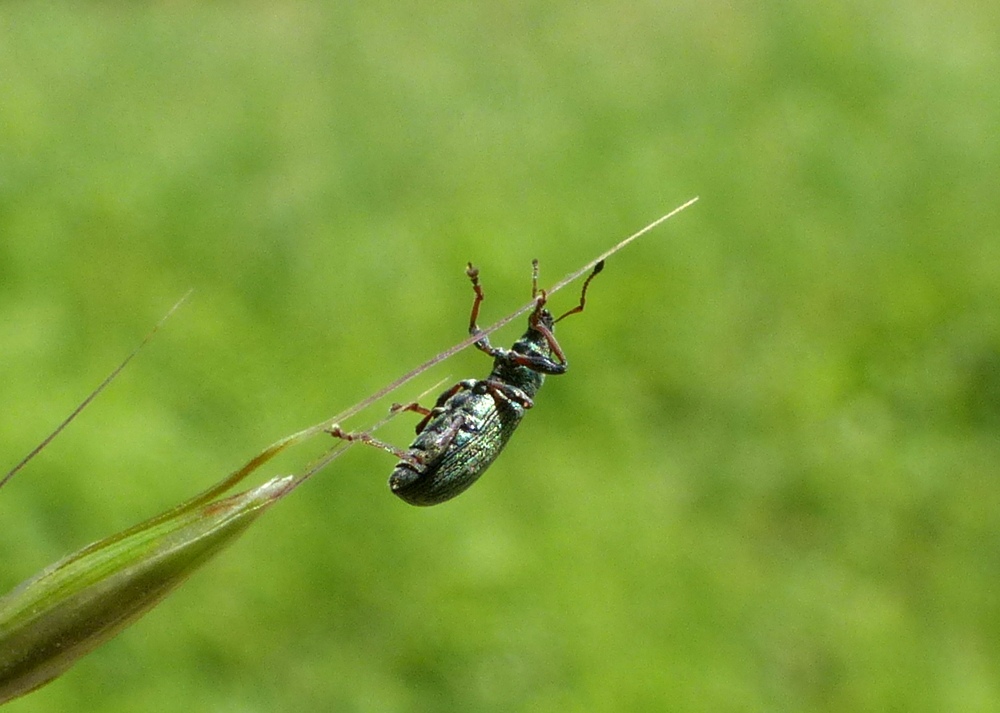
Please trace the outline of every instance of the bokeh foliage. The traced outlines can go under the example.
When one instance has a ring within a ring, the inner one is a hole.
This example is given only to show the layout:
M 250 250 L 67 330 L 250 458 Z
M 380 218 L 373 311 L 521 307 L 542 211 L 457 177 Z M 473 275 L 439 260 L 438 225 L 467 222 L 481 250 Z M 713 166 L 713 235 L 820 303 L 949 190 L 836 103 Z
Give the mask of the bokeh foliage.
M 1000 706 L 999 540 L 1000 384 L 1000 19 L 995 3 L 918 0 L 876 3 L 421 3 L 9 4 L 0 11 L 0 451 L 12 466 L 92 388 L 186 289 L 196 296 L 122 379 L 0 496 L 0 587 L 7 589 L 81 544 L 124 528 L 197 492 L 277 438 L 335 413 L 462 336 L 471 294 L 461 269 L 470 258 L 483 270 L 486 322 L 526 300 L 531 257 L 551 281 L 693 194 L 702 202 L 613 260 L 593 287 L 587 313 L 559 325 L 572 372 L 550 382 L 503 459 L 467 495 L 432 511 L 404 507 L 384 489 L 391 458 L 359 448 L 271 512 L 240 543 L 141 622 L 50 686 L 8 706 L 8 710 L 696 711 L 993 710 Z M 486 373 L 482 355 L 462 353 L 400 400 L 435 382 Z M 409 428 L 399 418 L 385 436 L 405 444 Z

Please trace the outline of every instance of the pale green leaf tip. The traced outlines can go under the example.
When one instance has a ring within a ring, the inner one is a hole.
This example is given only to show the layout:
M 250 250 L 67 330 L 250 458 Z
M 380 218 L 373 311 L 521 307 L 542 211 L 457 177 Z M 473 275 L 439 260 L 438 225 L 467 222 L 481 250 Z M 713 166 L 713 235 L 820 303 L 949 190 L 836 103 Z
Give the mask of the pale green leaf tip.
M 271 480 L 254 489 L 165 519 L 155 518 L 120 535 L 111 536 L 53 564 L 0 599 L 0 703 L 32 691 L 65 672 L 79 658 L 113 636 L 144 614 L 195 570 L 237 538 L 266 508 L 295 488 L 295 477 L 287 476 Z

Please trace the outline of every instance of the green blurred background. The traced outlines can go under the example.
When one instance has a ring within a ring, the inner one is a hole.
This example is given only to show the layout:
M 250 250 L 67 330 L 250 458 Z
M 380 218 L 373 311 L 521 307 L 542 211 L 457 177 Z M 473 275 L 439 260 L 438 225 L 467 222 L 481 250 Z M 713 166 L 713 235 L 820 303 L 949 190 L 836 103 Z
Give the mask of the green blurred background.
M 471 259 L 483 270 L 486 324 L 527 301 L 531 258 L 536 256 L 548 285 L 624 236 L 696 194 L 701 202 L 614 258 L 592 288 L 587 313 L 559 325 L 572 371 L 548 384 L 503 458 L 463 497 L 433 510 L 406 507 L 385 489 L 391 457 L 358 447 L 270 513 L 236 545 L 143 620 L 51 685 L 7 707 L 14 711 L 994 711 L 1000 709 L 1000 439 L 1000 11 L 994 1 L 873 3 L 364 3 L 9 3 L 0 13 L 0 451 L 8 469 L 69 412 L 189 287 L 196 293 L 120 380 L 0 495 L 0 586 L 4 591 L 69 551 L 164 509 L 208 485 L 277 438 L 336 413 L 463 336 L 472 294 L 462 268 Z M 488 359 L 468 350 L 394 396 L 405 401 L 438 381 L 486 374 Z M 298 470 L 320 450 L 320 443 L 267 468 L 267 475 Z M 414 419 L 400 418 L 383 434 L 407 444 Z M 573 304 L 575 286 L 556 296 L 554 310 Z M 523 326 L 497 335 L 508 344 Z

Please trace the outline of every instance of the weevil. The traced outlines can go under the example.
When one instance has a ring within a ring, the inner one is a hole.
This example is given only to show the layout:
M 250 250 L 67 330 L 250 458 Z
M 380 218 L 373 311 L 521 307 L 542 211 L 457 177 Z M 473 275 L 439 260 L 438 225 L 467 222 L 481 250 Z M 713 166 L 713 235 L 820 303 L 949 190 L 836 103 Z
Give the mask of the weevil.
M 484 297 L 477 268 L 468 262 L 466 273 L 472 284 L 474 297 L 469 324 L 469 335 L 482 335 L 474 345 L 494 360 L 492 371 L 485 379 L 469 379 L 461 381 L 442 393 L 433 408 L 427 409 L 416 403 L 394 406 L 393 410 L 412 410 L 424 416 L 416 427 L 416 438 L 405 451 L 378 440 L 366 432 L 346 432 L 336 425 L 328 431 L 334 436 L 349 441 L 357 440 L 393 453 L 399 460 L 387 481 L 392 492 L 411 505 L 428 506 L 444 502 L 467 490 L 497 458 L 508 442 L 543 383 L 546 375 L 559 375 L 567 372 L 568 364 L 565 355 L 554 335 L 554 324 L 585 309 L 587 289 L 594 277 L 602 271 L 605 261 L 598 262 L 583 284 L 578 305 L 555 319 L 547 308 L 547 291 L 538 288 L 538 260 L 533 260 L 532 297 L 535 304 L 529 317 L 527 331 L 508 349 L 493 346 L 478 325 L 478 316 Z

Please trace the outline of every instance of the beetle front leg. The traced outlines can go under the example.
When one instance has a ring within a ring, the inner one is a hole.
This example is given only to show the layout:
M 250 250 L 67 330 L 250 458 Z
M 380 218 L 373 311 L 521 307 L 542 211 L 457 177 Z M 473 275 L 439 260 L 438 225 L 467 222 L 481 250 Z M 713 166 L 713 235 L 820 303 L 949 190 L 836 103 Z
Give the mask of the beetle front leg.
M 553 343 L 549 346 L 561 361 L 556 361 L 547 356 L 522 354 L 511 350 L 496 349 L 496 356 L 511 364 L 523 366 L 540 373 L 548 375 L 561 375 L 567 371 L 567 363 L 552 334 Z M 543 330 L 535 329 L 540 332 Z
M 472 284 L 475 294 L 474 301 L 470 316 L 469 329 L 469 334 L 473 336 L 483 335 L 475 342 L 476 348 L 492 357 L 496 356 L 498 350 L 492 346 L 489 340 L 488 335 L 482 334 L 482 330 L 478 326 L 478 318 L 480 307 L 484 299 L 484 293 L 479 282 L 479 270 L 470 261 L 467 265 L 466 273 Z
M 536 307 L 529 319 L 530 326 L 543 335 L 551 351 L 558 361 L 547 359 L 537 364 L 530 363 L 526 360 L 517 360 L 518 363 L 544 373 L 555 375 L 565 373 L 568 365 L 565 355 L 553 332 L 541 319 L 542 307 L 546 303 L 547 295 L 544 290 L 540 290 Z M 583 284 L 578 305 L 552 321 L 552 325 L 571 315 L 583 312 L 585 308 L 587 291 L 591 282 L 603 270 L 605 263 L 601 260 L 595 264 L 594 268 Z M 533 293 L 538 289 L 533 286 Z
M 591 282 L 597 275 L 601 273 L 605 265 L 605 260 L 600 260 L 595 265 L 593 270 L 586 279 L 582 288 L 579 302 L 577 306 L 569 310 L 553 321 L 556 323 L 571 315 L 583 312 L 585 308 L 587 291 Z
M 524 364 L 544 373 L 555 374 L 561 374 L 565 372 L 568 366 L 567 360 L 563 351 L 551 329 L 542 323 L 540 319 L 535 319 L 532 324 L 532 327 L 543 335 L 547 342 L 551 352 L 556 356 L 558 362 L 545 358 L 540 365 L 541 369 L 526 363 Z

